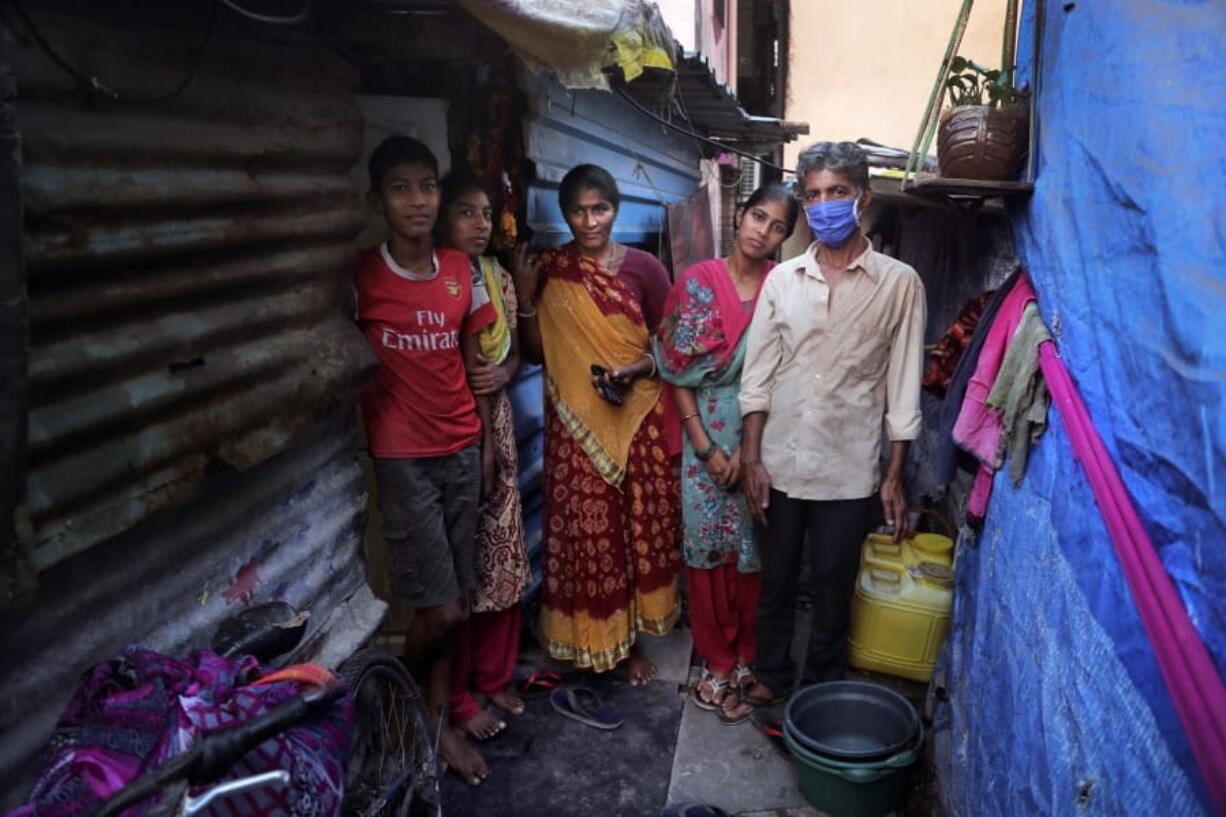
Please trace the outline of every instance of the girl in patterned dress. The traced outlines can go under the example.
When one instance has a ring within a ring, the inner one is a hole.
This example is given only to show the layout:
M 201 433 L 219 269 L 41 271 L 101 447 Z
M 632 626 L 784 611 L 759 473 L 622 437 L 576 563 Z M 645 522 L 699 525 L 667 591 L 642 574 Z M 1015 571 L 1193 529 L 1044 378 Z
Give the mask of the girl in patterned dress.
M 443 180 L 440 210 L 440 244 L 468 252 L 483 279 L 498 319 L 480 333 L 481 353 L 478 367 L 469 370 L 469 383 L 475 395 L 489 398 L 492 429 L 484 456 L 492 456 L 495 475 L 492 488 L 483 495 L 478 531 L 478 583 L 470 618 L 456 629 L 451 684 L 450 725 L 464 736 L 485 740 L 506 728 L 506 722 L 487 711 L 477 699 L 479 694 L 510 715 L 522 715 L 524 704 L 510 687 L 519 646 L 521 597 L 530 576 L 518 482 L 518 464 L 513 414 L 507 390 L 520 365 L 516 323 L 517 306 L 511 277 L 492 256 L 484 256 L 492 231 L 492 206 L 487 190 L 477 178 L 452 172 Z M 479 782 L 488 772 L 476 749 L 469 748 L 455 770 L 471 783 Z
M 753 682 L 751 666 L 755 658 L 755 610 L 760 584 L 760 568 L 751 515 L 739 489 L 741 416 L 738 398 L 747 330 L 760 288 L 773 265 L 773 257 L 796 223 L 798 207 L 795 197 L 782 186 L 758 188 L 740 210 L 734 245 L 728 258 L 705 261 L 688 268 L 672 287 L 654 343 L 660 374 L 671 385 L 685 433 L 682 467 L 683 550 L 695 650 L 707 665 L 703 676 L 691 691 L 691 700 L 701 708 L 716 711 L 726 724 L 746 719 L 730 715 L 738 703 L 739 690 Z

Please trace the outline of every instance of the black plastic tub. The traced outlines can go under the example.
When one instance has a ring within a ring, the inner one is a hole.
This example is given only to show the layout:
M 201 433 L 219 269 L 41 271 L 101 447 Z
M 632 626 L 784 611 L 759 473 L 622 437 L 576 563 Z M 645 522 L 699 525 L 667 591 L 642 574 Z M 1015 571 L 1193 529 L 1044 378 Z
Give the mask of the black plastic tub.
M 914 707 L 900 694 L 875 684 L 857 681 L 838 681 L 816 684 L 799 690 L 791 698 L 786 708 L 784 728 L 799 745 L 816 754 L 843 761 L 867 761 L 885 758 L 898 753 L 913 740 L 920 727 L 919 717 Z

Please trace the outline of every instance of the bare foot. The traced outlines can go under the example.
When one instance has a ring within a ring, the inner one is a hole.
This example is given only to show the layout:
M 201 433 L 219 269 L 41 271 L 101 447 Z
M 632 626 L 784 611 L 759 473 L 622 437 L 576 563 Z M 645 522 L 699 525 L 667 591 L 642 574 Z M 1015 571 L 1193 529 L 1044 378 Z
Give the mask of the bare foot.
M 474 786 L 478 785 L 488 776 L 489 770 L 484 758 L 467 740 L 461 731 L 453 727 L 446 727 L 442 732 L 440 749 L 445 766 L 468 784 Z
M 497 706 L 510 714 L 515 716 L 522 715 L 525 710 L 525 706 L 523 700 L 508 686 L 490 696 L 491 701 Z
M 458 729 L 479 740 L 486 740 L 495 736 L 506 728 L 506 723 L 500 720 L 484 710 L 480 710 L 474 717 L 457 725 Z
M 640 686 L 646 684 L 655 679 L 657 671 L 655 665 L 646 658 L 636 649 L 632 649 L 627 661 L 627 669 L 631 686 Z

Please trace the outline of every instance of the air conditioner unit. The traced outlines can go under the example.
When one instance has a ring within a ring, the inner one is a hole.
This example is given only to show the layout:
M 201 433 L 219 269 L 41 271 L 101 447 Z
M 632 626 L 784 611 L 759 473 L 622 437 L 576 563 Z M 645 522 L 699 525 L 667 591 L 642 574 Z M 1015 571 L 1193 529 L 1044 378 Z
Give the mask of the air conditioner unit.
M 741 155 L 739 159 L 740 176 L 738 180 L 736 193 L 738 202 L 745 202 L 761 184 L 762 174 L 762 167 L 759 162 Z

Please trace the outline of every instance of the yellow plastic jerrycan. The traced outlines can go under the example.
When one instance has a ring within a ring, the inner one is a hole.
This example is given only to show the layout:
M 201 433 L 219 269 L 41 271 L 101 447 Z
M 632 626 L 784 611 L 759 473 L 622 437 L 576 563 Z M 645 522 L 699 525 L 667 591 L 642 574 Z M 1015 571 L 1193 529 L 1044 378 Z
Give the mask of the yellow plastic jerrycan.
M 849 633 L 848 658 L 850 666 L 924 682 L 930 681 L 937 656 L 948 633 L 953 584 L 953 541 L 950 537 L 929 533 L 920 533 L 899 543 L 893 543 L 891 535 L 874 533 L 868 536 L 862 548 L 861 567 L 853 597 Z

